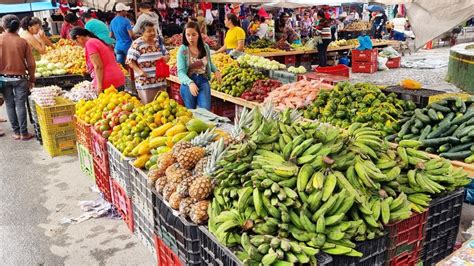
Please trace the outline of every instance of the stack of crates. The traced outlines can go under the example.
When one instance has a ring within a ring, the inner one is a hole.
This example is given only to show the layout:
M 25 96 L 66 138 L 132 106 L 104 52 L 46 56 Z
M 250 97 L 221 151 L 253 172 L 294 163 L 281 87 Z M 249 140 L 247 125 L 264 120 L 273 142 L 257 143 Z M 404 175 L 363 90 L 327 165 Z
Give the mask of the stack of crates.
M 78 154 L 81 168 L 82 172 L 94 180 L 95 180 L 93 161 L 91 146 L 92 139 L 91 132 L 91 126 L 81 119 L 78 116 L 74 115 L 74 121 L 76 137 Z
M 42 145 L 42 139 L 41 135 L 39 122 L 38 120 L 38 116 L 36 110 L 36 105 L 34 100 L 32 96 L 28 96 L 28 103 L 30 108 L 31 114 L 31 119 L 33 122 L 34 129 L 35 135 L 36 140 Z
M 377 49 L 374 49 L 370 50 L 352 50 L 352 72 L 355 73 L 375 73 L 377 70 L 378 65 L 377 63 L 378 53 Z
M 36 105 L 36 110 L 41 131 L 41 136 L 45 150 L 53 157 L 69 154 L 72 154 L 76 152 L 76 138 L 73 119 L 75 111 L 75 103 L 63 97 L 55 97 L 56 104 L 52 106 L 47 106 L 43 107 L 39 105 Z

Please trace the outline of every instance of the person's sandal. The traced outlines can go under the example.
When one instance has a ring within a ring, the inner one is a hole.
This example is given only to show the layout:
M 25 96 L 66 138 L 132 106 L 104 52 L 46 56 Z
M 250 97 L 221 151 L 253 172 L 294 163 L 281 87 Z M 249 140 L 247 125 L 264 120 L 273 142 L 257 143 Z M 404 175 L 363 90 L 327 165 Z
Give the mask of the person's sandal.
M 21 135 L 17 134 L 13 134 L 12 137 L 14 140 L 20 140 L 21 139 Z
M 21 140 L 22 140 L 26 141 L 31 139 L 35 136 L 34 135 L 29 133 L 26 135 L 21 135 Z

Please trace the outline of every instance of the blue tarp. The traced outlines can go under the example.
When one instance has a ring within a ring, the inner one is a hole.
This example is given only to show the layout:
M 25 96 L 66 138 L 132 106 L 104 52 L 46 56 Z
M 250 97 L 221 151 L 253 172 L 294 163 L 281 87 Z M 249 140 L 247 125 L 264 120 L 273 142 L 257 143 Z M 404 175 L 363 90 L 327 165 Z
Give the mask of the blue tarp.
M 59 4 L 58 7 L 53 7 L 51 1 L 46 1 L 44 2 L 23 3 L 19 4 L 0 4 L 0 14 L 16 13 L 25 12 L 33 12 L 38 11 L 55 9 L 59 8 Z

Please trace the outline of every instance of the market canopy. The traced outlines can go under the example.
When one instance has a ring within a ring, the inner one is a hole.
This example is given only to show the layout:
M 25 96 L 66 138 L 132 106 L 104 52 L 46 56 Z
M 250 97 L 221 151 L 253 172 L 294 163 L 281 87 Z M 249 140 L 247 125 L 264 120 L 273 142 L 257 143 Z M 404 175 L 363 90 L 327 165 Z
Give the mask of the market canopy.
M 8 4 L 0 4 L 0 14 L 16 13 L 23 12 L 32 12 L 45 10 L 49 10 L 59 8 L 57 7 L 53 7 L 53 6 L 50 0 L 44 0 L 42 1 L 32 1 L 28 3 L 25 3 L 25 1 L 2 1 L 2 3 L 6 3 L 4 2 L 10 3 Z

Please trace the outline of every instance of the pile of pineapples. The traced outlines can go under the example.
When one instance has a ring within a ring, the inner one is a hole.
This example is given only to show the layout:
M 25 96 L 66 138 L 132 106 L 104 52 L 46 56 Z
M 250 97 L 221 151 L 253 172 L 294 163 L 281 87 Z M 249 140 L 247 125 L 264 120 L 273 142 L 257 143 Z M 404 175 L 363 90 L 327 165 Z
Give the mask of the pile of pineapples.
M 212 193 L 214 185 L 210 174 L 215 170 L 215 166 L 217 161 L 224 150 L 224 140 L 213 142 L 218 135 L 212 130 L 208 130 L 190 141 L 181 141 L 174 145 L 172 150 L 161 155 L 157 161 L 157 167 L 149 172 L 148 177 L 150 182 L 154 184 L 156 191 L 162 195 L 164 200 L 168 202 L 171 208 L 178 210 L 180 214 L 191 219 L 194 223 L 201 224 L 206 223 L 208 216 L 209 197 Z

